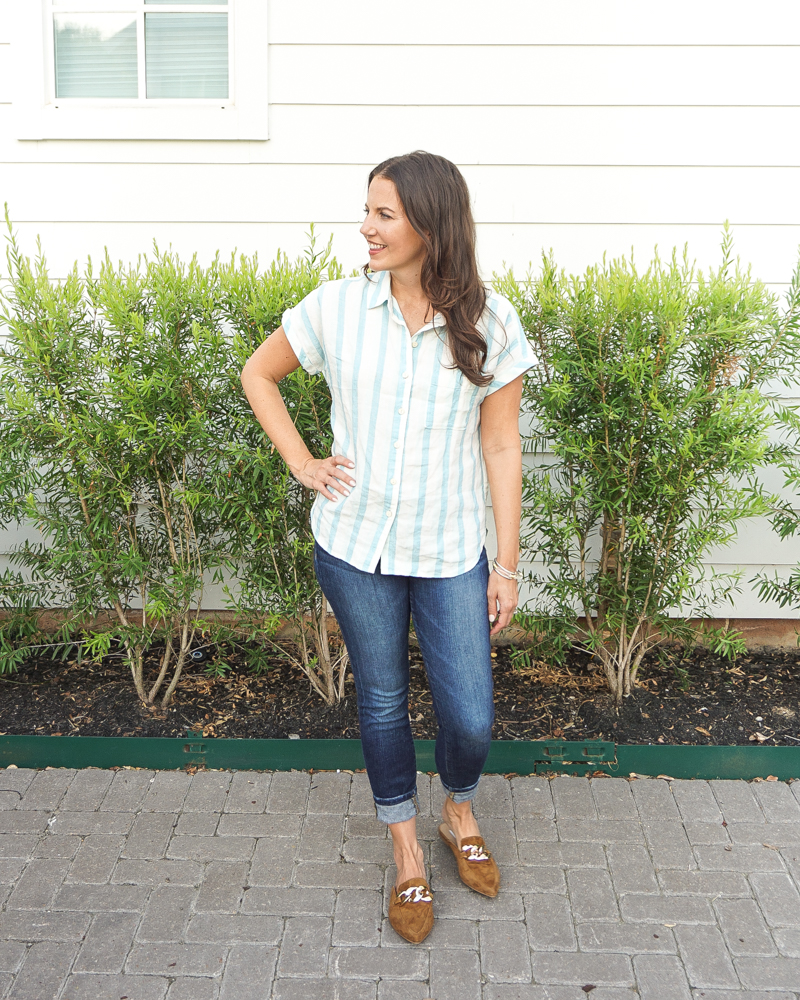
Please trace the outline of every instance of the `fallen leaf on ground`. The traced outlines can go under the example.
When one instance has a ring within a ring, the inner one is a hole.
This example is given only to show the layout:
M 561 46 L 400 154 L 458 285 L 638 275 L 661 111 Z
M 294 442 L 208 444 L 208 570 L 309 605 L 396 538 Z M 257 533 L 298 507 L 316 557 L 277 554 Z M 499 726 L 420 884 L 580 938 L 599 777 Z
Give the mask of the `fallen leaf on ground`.
M 669 781 L 673 781 L 676 780 L 675 778 L 666 774 L 658 774 L 657 778 Z
M 695 729 L 698 732 L 708 737 L 712 737 L 710 731 L 702 727 L 697 726 Z
M 780 848 L 774 845 L 769 844 L 767 843 L 763 843 L 763 847 L 776 851 L 780 851 Z

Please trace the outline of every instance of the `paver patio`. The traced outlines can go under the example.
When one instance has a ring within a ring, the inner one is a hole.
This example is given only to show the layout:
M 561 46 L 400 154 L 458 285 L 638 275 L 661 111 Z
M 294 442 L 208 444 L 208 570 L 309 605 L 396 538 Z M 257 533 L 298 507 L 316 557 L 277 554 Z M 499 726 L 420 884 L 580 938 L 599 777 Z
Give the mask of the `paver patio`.
M 374 817 L 366 774 L 339 773 L 176 772 L 12 769 L 0 772 L 0 996 L 7 1000 L 435 1000 L 729 1000 L 798 1000 L 800 996 L 800 782 L 683 781 L 486 776 L 475 809 L 504 874 L 501 895 L 492 901 L 471 893 L 457 880 L 450 851 L 435 837 L 442 794 L 437 780 L 420 774 L 421 828 L 439 920 L 424 946 L 410 947 L 396 936 L 386 921 L 387 892 L 394 881 L 390 842 Z

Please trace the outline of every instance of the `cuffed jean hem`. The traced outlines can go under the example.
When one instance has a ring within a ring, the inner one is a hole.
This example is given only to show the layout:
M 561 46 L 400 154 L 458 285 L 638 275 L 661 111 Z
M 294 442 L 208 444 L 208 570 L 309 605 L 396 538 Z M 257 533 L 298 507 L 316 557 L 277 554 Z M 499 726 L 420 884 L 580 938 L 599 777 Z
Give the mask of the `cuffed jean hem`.
M 418 800 L 416 794 L 410 798 L 398 803 L 388 804 L 383 804 L 375 801 L 376 814 L 379 821 L 388 824 L 392 824 L 406 821 L 415 817 L 418 813 Z
M 473 800 L 476 795 L 478 787 L 477 782 L 471 789 L 463 790 L 454 790 L 450 789 L 442 782 L 443 787 L 447 793 L 447 795 L 453 802 L 457 804 Z

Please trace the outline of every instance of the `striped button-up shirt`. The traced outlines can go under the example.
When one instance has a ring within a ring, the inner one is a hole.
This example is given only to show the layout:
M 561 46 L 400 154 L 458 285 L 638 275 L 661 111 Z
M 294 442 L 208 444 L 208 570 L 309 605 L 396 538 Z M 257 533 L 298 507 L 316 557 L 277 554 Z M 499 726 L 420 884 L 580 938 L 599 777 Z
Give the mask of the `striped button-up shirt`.
M 283 329 L 302 367 L 310 374 L 324 373 L 332 398 L 333 454 L 345 455 L 355 463 L 351 495 L 332 501 L 318 494 L 312 510 L 312 531 L 321 548 L 365 572 L 374 572 L 380 559 L 382 574 L 449 578 L 475 567 L 485 543 L 486 485 L 480 438 L 480 405 L 483 399 L 537 363 L 513 306 L 505 299 L 490 292 L 480 328 L 489 346 L 485 371 L 494 377 L 487 387 L 477 387 L 453 367 L 443 319 L 439 315 L 411 336 L 391 292 L 389 271 L 326 283 L 283 314 Z

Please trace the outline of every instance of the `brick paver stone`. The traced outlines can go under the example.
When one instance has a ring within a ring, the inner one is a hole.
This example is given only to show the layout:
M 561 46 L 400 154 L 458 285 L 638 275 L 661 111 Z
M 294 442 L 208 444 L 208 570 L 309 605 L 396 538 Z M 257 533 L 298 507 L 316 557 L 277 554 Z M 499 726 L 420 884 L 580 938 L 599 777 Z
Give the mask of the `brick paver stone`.
M 180 941 L 183 937 L 190 913 L 192 902 L 195 897 L 197 890 L 191 887 L 169 885 L 155 888 L 149 898 L 136 937 L 141 942 L 153 942 Z
M 768 924 L 773 927 L 788 926 L 800 927 L 800 893 L 788 874 L 777 873 L 755 873 L 750 876 L 750 881 L 763 914 Z
M 677 780 L 670 783 L 670 788 L 684 822 L 701 822 L 721 825 L 723 817 L 720 811 L 719 807 L 708 782 L 699 780 Z
M 141 812 L 136 818 L 125 843 L 124 854 L 125 858 L 135 858 L 156 859 L 164 856 L 175 822 L 175 816 L 169 813 L 161 812 Z
M 753 793 L 751 785 L 747 782 L 735 780 L 713 780 L 708 783 L 719 805 L 725 820 L 729 823 L 736 822 L 761 823 L 765 822 L 765 817 Z
M 528 982 L 531 978 L 531 964 L 525 925 L 518 921 L 487 921 L 480 926 L 480 948 L 482 972 L 490 982 Z
M 195 904 L 195 911 L 221 912 L 234 913 L 239 909 L 240 901 L 244 895 L 249 901 L 249 893 L 245 893 L 248 868 L 247 862 L 213 862 L 205 867 L 205 872 Z
M 225 811 L 231 813 L 262 813 L 265 809 L 272 777 L 271 773 L 263 773 L 244 771 L 234 773 L 228 792 L 225 805 Z
M 163 771 L 155 774 L 149 783 L 149 788 L 142 807 L 146 811 L 176 813 L 180 811 L 191 783 L 191 776 L 184 772 L 177 772 Z
M 575 933 L 568 899 L 557 895 L 543 894 L 531 894 L 524 897 L 525 914 L 530 945 L 534 950 L 575 951 L 577 947 Z
M 606 954 L 535 952 L 531 955 L 533 978 L 536 982 L 544 984 L 582 985 L 587 984 L 630 987 L 635 986 L 630 958 L 621 954 Z
M 683 870 L 698 867 L 684 827 L 683 822 L 669 821 L 654 823 L 649 821 L 643 824 L 647 845 L 654 865 L 656 869 L 674 868 Z
M 577 925 L 578 939 L 582 951 L 619 952 L 632 955 L 636 954 L 657 953 L 676 954 L 677 947 L 672 931 L 668 928 L 642 924 L 610 923 L 595 922 Z
M 615 891 L 619 894 L 630 892 L 642 893 L 647 892 L 657 893 L 659 888 L 654 867 L 648 850 L 644 846 L 611 844 L 607 848 L 608 865 Z
M 634 957 L 633 962 L 641 1000 L 693 1000 L 683 966 L 677 957 L 656 955 L 640 955 Z
M 315 916 L 289 917 L 285 922 L 285 930 L 281 946 L 277 972 L 281 976 L 322 976 L 326 973 L 331 935 L 331 920 L 325 917 Z M 251 918 L 255 919 L 276 919 L 274 918 Z
M 50 906 L 70 867 L 70 862 L 65 859 L 35 859 L 29 863 L 10 896 L 7 903 L 8 908 L 44 909 Z
M 757 958 L 749 957 L 735 959 L 736 970 L 743 985 L 748 988 L 757 989 L 796 991 L 800 983 L 800 959 L 779 957 L 780 958 Z
M 342 948 L 338 947 L 331 950 L 329 962 L 329 975 L 346 979 L 362 979 L 373 980 L 377 978 L 416 980 L 426 980 L 429 975 L 428 950 L 420 949 L 374 948 Z
M 510 782 L 501 775 L 484 775 L 480 782 L 474 802 L 474 810 L 476 815 L 482 819 L 490 817 L 513 817 L 512 792 Z
M 46 831 L 51 825 L 52 816 L 50 811 L 26 811 L 18 810 L 8 811 L 0 811 L 0 835 L 15 834 L 40 834 Z
M 73 974 L 69 977 L 60 1000 L 115 1000 L 119 997 L 128 997 L 132 1000 L 163 1000 L 168 988 L 169 981 L 166 977 L 121 975 Z M 192 996 L 191 1000 L 203 1000 L 204 994 L 200 993 Z
M 776 947 L 755 901 L 751 899 L 719 899 L 714 904 L 728 949 L 734 956 L 768 956 L 776 954 Z
M 270 997 L 277 954 L 276 949 L 258 944 L 242 944 L 232 950 L 225 969 L 220 992 L 220 1000 L 266 1000 Z
M 638 779 L 631 782 L 631 788 L 642 822 L 676 821 L 682 819 L 668 783 L 662 780 Z
M 98 809 L 111 783 L 113 772 L 96 769 L 79 770 L 67 789 L 66 793 L 60 804 L 61 809 L 71 811 L 92 811 Z
M 528 777 L 512 779 L 511 784 L 514 814 L 518 819 L 539 818 L 548 819 L 554 816 L 555 810 L 549 781 L 542 778 Z
M 327 979 L 279 979 L 275 982 L 273 1000 L 376 1000 L 376 983 L 351 980 Z M 418 995 L 409 991 L 408 1000 L 413 1000 Z M 408 986 L 423 984 L 413 984 L 401 983 L 395 985 Z M 424 996 L 428 996 L 427 986 Z M 404 995 L 398 994 L 405 1000 Z
M 37 772 L 32 781 L 24 792 L 17 808 L 21 810 L 42 810 L 53 811 L 58 807 L 76 773 L 73 769 L 48 769 Z
M 318 915 L 333 916 L 336 895 L 333 889 L 318 889 L 293 887 L 251 887 L 243 896 L 241 907 L 242 911 L 248 913 L 263 913 L 284 916 Z M 220 909 L 209 905 L 210 910 Z
M 721 933 L 717 927 L 702 925 L 691 927 L 683 925 L 675 928 L 675 935 L 690 984 L 694 987 L 731 988 L 740 985 Z
M 375 818 L 375 807 L 371 789 L 366 773 L 357 773 L 352 776 L 348 811 L 350 815 L 363 815 Z
M 39 942 L 32 945 L 8 995 L 8 1000 L 56 1000 L 68 973 L 77 949 L 76 944 L 51 942 Z
M 86 912 L 74 913 L 55 913 L 39 911 L 23 911 L 0 912 L 0 940 L 23 941 L 47 941 L 78 942 L 82 940 L 90 923 L 90 917 Z
M 233 778 L 230 772 L 206 771 L 201 771 L 193 775 L 190 787 L 183 806 L 184 812 L 197 812 L 201 813 L 222 812 L 226 802 L 229 787 Z
M 432 951 L 430 957 L 430 996 L 438 1000 L 481 1000 L 481 969 L 478 955 L 473 952 L 464 952 L 456 953 L 444 951 Z M 403 996 L 398 992 L 397 996 Z
M 189 942 L 229 944 L 246 943 L 255 943 L 277 945 L 283 933 L 283 923 L 280 917 L 265 915 L 201 913 L 192 916 L 185 934 L 185 940 Z
M 155 777 L 154 773 L 149 771 L 136 771 L 120 770 L 115 774 L 109 789 L 101 803 L 100 810 L 108 812 L 117 812 L 134 811 L 141 808 L 143 802 L 150 789 L 151 779 Z
M 320 773 L 313 775 L 310 785 L 308 803 L 308 812 L 312 814 L 320 813 L 325 814 L 344 815 L 347 810 L 350 794 L 351 776 L 347 773 L 334 773 Z
M 180 816 L 175 827 L 175 835 L 179 837 L 187 836 L 202 837 L 211 837 L 216 834 L 221 814 L 220 812 L 184 812 Z
M 576 921 L 608 920 L 615 921 L 619 919 L 619 911 L 608 873 L 600 870 L 587 869 L 567 872 L 567 881 L 573 916 Z
M 344 889 L 337 894 L 333 925 L 332 944 L 344 946 L 377 946 L 380 940 L 382 902 L 380 893 L 368 890 Z
M 128 833 L 136 815 L 132 812 L 115 811 L 111 812 L 63 812 L 58 813 L 51 827 L 53 833 L 60 835 L 69 835 L 88 836 L 93 834 L 113 836 L 123 836 Z
M 768 822 L 800 822 L 800 803 L 794 795 L 788 785 L 783 782 L 761 782 L 752 784 L 752 790 L 761 807 Z
M 125 842 L 123 838 L 98 834 L 85 837 L 69 870 L 66 881 L 77 883 L 105 883 L 110 880 Z
M 134 935 L 139 919 L 139 914 L 113 912 L 95 916 L 73 967 L 72 972 L 99 973 L 113 974 L 121 972 L 127 955 L 132 945 Z
M 218 1000 L 219 983 L 214 979 L 194 977 L 186 977 L 175 980 L 169 988 L 166 1000 Z
M 277 772 L 273 775 L 267 805 L 267 812 L 304 814 L 306 811 L 311 781 L 309 775 L 301 772 Z
M 306 816 L 303 822 L 298 853 L 298 858 L 305 861 L 326 861 L 335 862 L 339 860 L 341 855 L 344 826 L 344 816 L 324 814 L 312 814 Z
M 5 972 L 16 972 L 19 968 L 26 955 L 26 946 L 23 942 L 9 941 L 0 941 L 0 971 Z
M 590 783 L 586 779 L 564 776 L 560 776 L 552 780 L 551 785 L 556 814 L 559 819 L 569 817 L 574 819 L 593 820 L 597 818 L 597 813 Z
M 175 943 L 136 944 L 131 952 L 126 965 L 126 971 L 136 974 L 150 974 L 166 976 L 221 976 L 223 969 L 223 965 L 227 952 L 226 948 L 218 945 Z
M 122 859 L 118 864 L 112 877 L 112 882 L 151 886 L 164 884 L 181 885 L 198 885 L 202 879 L 203 867 L 199 862 L 184 860 L 157 860 L 153 861 L 133 859 L 129 860 Z
M 639 815 L 629 782 L 604 779 L 592 779 L 590 785 L 598 815 L 601 819 L 624 820 L 639 820 Z

